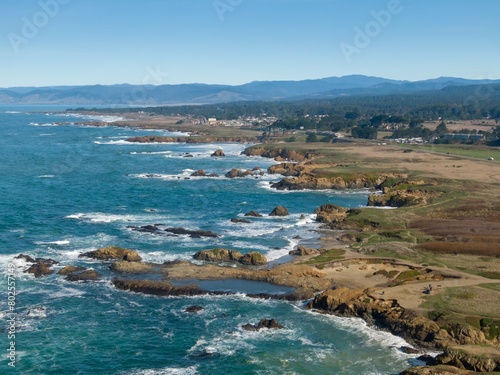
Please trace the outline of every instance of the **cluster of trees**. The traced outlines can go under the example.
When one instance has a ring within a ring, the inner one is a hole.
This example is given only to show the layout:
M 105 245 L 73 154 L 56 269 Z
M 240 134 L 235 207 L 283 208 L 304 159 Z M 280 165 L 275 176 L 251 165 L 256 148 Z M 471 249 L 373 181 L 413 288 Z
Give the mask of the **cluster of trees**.
M 213 117 L 230 120 L 248 116 L 255 117 L 263 115 L 279 117 L 289 122 L 293 119 L 304 119 L 307 114 L 313 118 L 319 116 L 329 116 L 320 126 L 338 126 L 339 120 L 343 127 L 346 121 L 361 118 L 371 118 L 382 113 L 386 113 L 412 119 L 436 120 L 442 118 L 453 120 L 469 120 L 490 117 L 500 121 L 500 83 L 491 85 L 467 86 L 458 87 L 452 86 L 439 91 L 427 91 L 409 94 L 399 94 L 371 96 L 345 96 L 328 99 L 313 99 L 293 101 L 275 101 L 259 102 L 247 101 L 205 105 L 191 105 L 159 107 L 114 109 L 114 111 L 130 112 L 145 111 L 151 114 Z M 99 109 L 103 111 L 110 111 L 105 109 Z M 306 121 L 305 126 L 310 126 Z
M 350 131 L 355 138 L 376 138 L 382 124 L 401 124 L 394 133 L 394 137 L 428 137 L 442 134 L 442 129 L 432 132 L 422 126 L 423 121 L 443 119 L 452 120 L 466 120 L 490 118 L 500 121 L 500 83 L 491 85 L 461 86 L 451 86 L 439 91 L 432 91 L 395 95 L 347 96 L 325 99 L 290 101 L 244 102 L 236 102 L 208 105 L 191 105 L 160 107 L 115 109 L 114 111 L 129 112 L 144 111 L 152 115 L 175 115 L 225 119 L 233 119 L 249 117 L 270 116 L 280 118 L 271 126 L 276 129 L 294 130 L 299 129 L 325 131 Z

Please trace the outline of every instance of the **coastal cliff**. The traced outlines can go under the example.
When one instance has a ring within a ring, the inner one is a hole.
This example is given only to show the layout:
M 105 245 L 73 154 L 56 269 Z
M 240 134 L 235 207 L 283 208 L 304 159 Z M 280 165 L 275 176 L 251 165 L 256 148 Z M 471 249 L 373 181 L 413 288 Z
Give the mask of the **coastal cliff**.
M 445 346 L 449 339 L 448 334 L 439 327 L 436 323 L 400 306 L 396 300 L 391 299 L 387 300 L 375 298 L 368 290 L 354 290 L 346 288 L 340 288 L 333 290 L 328 290 L 318 295 L 309 303 L 308 308 L 315 309 L 340 316 L 349 317 L 358 317 L 380 328 L 386 329 L 393 333 L 415 342 L 420 346 L 441 348 Z
M 320 190 L 333 189 L 337 190 L 354 189 L 375 188 L 379 186 L 387 179 L 387 175 L 382 174 L 374 177 L 368 177 L 361 174 L 354 174 L 347 177 L 342 176 L 326 177 L 319 177 L 307 174 L 302 174 L 297 177 L 287 178 L 271 185 L 274 188 L 278 190 Z

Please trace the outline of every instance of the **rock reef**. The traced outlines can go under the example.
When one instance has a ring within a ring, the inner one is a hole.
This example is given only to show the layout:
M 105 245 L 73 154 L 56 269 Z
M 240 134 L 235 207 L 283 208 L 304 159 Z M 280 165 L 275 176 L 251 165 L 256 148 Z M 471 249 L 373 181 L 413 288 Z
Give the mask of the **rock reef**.
M 143 259 L 138 255 L 137 251 L 122 248 L 115 246 L 111 246 L 103 248 L 81 254 L 79 257 L 84 257 L 101 260 L 117 260 L 119 259 L 129 261 L 135 261 L 137 262 Z

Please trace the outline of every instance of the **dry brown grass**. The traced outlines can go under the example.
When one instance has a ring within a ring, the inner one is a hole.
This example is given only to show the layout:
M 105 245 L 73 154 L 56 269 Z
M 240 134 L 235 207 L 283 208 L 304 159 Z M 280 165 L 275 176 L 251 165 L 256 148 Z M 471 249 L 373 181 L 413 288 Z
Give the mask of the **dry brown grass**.
M 500 257 L 500 246 L 496 243 L 477 243 L 449 242 L 430 242 L 424 244 L 418 245 L 417 248 L 429 251 L 440 254 L 464 254 L 484 256 L 493 257 Z
M 496 126 L 495 121 L 493 120 L 475 120 L 467 121 L 454 121 L 451 123 L 445 123 L 449 131 L 460 131 L 464 129 L 475 130 L 479 131 L 480 130 L 487 131 Z M 427 122 L 423 125 L 431 130 L 435 130 L 438 125 L 439 125 L 440 121 L 436 121 L 432 122 Z
M 496 211 L 486 204 L 479 204 L 477 205 L 465 205 L 447 210 L 446 212 L 434 213 L 434 216 L 442 216 L 447 218 L 442 219 L 438 218 L 421 219 L 415 220 L 410 223 L 410 227 L 419 230 L 429 236 L 434 237 L 433 241 L 418 245 L 417 248 L 440 254 L 465 254 L 495 257 L 500 257 L 500 220 Z

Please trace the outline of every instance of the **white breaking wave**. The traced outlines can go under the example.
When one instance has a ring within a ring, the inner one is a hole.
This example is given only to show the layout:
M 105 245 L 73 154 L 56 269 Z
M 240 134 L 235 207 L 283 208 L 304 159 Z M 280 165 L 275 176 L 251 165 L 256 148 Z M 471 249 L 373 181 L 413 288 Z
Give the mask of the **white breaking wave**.
M 208 179 L 227 179 L 223 176 L 216 177 L 202 176 L 190 176 L 195 170 L 185 170 L 180 174 L 156 174 L 152 173 L 134 174 L 128 175 L 134 178 L 149 179 L 172 180 L 180 180 L 187 181 L 191 180 Z
M 137 143 L 127 141 L 122 139 L 123 140 L 101 141 L 96 141 L 92 142 L 95 144 L 104 145 L 137 145 Z M 152 143 L 147 143 L 150 144 Z
M 153 263 L 157 263 L 161 264 L 168 261 L 185 260 L 193 260 L 192 253 L 176 253 L 176 254 L 160 252 L 159 250 L 155 252 L 151 252 L 147 253 L 143 252 L 140 254 L 143 259 L 143 261 Z
M 235 334 L 232 335 L 227 334 L 207 340 L 203 338 L 198 339 L 194 346 L 191 347 L 188 351 L 189 354 L 194 355 L 199 354 L 203 355 L 208 354 L 208 355 L 217 354 L 224 356 L 233 356 L 240 350 L 246 350 L 244 351 L 255 349 L 255 346 L 244 341 L 241 337 L 241 335 Z
M 70 243 L 70 241 L 68 240 L 60 240 L 58 241 L 47 241 L 49 242 L 38 241 L 34 242 L 34 244 L 39 245 L 55 245 L 60 246 L 69 245 Z
M 119 116 L 96 115 L 91 115 L 75 114 L 72 113 L 68 114 L 48 114 L 51 115 L 56 115 L 64 117 L 71 117 L 83 119 L 87 120 L 98 121 L 102 122 L 111 123 L 119 121 L 128 121 L 124 118 Z
M 198 365 L 187 367 L 186 368 L 174 367 L 167 367 L 160 369 L 155 369 L 135 370 L 131 372 L 129 371 L 120 372 L 119 374 L 124 375 L 194 375 L 198 374 L 198 367 Z
M 65 216 L 65 219 L 71 219 L 85 221 L 93 223 L 101 223 L 124 222 L 132 222 L 139 223 L 146 222 L 149 220 L 157 220 L 164 219 L 167 217 L 158 215 L 154 212 L 147 214 L 136 215 L 128 214 L 110 214 L 98 212 L 92 212 L 88 213 L 78 213 L 72 214 Z
M 421 354 L 407 354 L 397 350 L 397 348 L 404 347 L 409 347 L 413 348 L 414 347 L 402 338 L 394 335 L 392 333 L 380 330 L 374 327 L 369 326 L 367 322 L 360 318 L 355 318 L 339 317 L 332 315 L 320 315 L 317 313 L 310 310 L 305 310 L 305 312 L 334 322 L 337 328 L 356 334 L 360 334 L 368 338 L 368 342 L 372 344 L 377 344 L 384 347 L 390 348 L 394 348 L 395 350 L 394 354 L 406 358 L 413 357 L 417 357 Z
M 172 151 L 158 151 L 156 152 L 132 152 L 129 154 L 134 155 L 157 155 L 172 154 Z
M 324 189 L 311 189 L 289 190 L 279 190 L 272 187 L 270 182 L 266 181 L 261 181 L 258 185 L 258 187 L 275 193 L 287 194 L 308 193 L 322 193 L 328 196 L 343 195 L 369 195 L 369 189 L 350 189 L 346 190 Z M 283 176 L 275 175 L 269 175 L 273 176 L 276 181 L 283 179 Z
M 56 123 L 44 123 L 30 122 L 29 124 L 30 126 L 45 127 L 55 127 L 60 126 Z
M 37 176 L 37 178 L 53 178 L 57 176 L 54 175 L 39 175 L 41 176 Z

